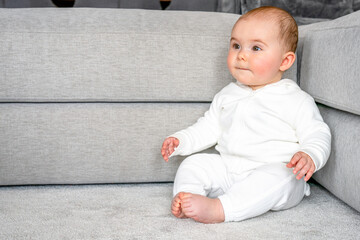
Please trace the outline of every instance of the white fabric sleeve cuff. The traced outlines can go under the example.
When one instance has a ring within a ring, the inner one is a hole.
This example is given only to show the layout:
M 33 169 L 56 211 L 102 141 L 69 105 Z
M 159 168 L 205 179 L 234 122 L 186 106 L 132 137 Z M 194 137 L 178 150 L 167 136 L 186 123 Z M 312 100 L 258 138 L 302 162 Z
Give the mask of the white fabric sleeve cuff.
M 173 137 L 178 139 L 179 141 L 179 145 L 175 150 L 169 157 L 181 155 L 180 156 L 188 155 L 186 147 L 188 141 L 186 135 L 182 133 L 181 132 L 181 131 L 174 134 L 169 136 L 169 137 Z

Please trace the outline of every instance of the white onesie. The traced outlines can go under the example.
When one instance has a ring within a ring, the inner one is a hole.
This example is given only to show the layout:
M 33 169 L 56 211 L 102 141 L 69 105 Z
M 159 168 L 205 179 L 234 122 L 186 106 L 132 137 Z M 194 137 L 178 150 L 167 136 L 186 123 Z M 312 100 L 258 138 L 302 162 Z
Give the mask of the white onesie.
M 277 210 L 284 209 L 297 205 L 305 194 L 309 194 L 309 186 L 302 180 L 297 180 L 291 170 L 285 166 L 296 152 L 301 151 L 306 153 L 313 159 L 317 171 L 325 165 L 330 153 L 331 136 L 329 128 L 324 122 L 312 97 L 300 89 L 294 81 L 287 79 L 283 79 L 278 82 L 266 86 L 257 90 L 253 90 L 249 87 L 238 83 L 231 83 L 220 91 L 214 98 L 209 110 L 193 125 L 172 135 L 180 140 L 180 144 L 172 156 L 177 155 L 189 155 L 215 145 L 220 155 L 197 154 L 186 159 L 179 168 L 174 183 L 174 195 L 182 191 L 195 193 L 219 198 L 223 205 L 226 221 L 238 221 L 259 215 L 270 210 Z

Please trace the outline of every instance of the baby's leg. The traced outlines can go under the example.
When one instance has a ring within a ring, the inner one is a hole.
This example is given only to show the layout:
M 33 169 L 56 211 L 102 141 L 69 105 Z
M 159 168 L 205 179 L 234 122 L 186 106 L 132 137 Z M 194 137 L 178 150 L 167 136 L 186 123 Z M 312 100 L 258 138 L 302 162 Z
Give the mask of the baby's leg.
M 225 166 L 222 161 L 220 156 L 216 154 L 196 154 L 185 159 L 178 169 L 174 183 L 174 190 L 173 192 L 174 196 L 172 209 L 175 216 L 182 216 L 183 213 L 185 217 L 190 217 L 197 221 L 210 222 L 219 222 L 218 218 L 209 220 L 210 216 L 202 216 L 205 208 L 209 210 L 217 209 L 216 212 L 220 212 L 218 208 L 220 205 L 222 211 L 222 205 L 218 199 L 211 199 L 224 193 L 230 186 L 227 176 L 227 171 Z
M 305 194 L 309 195 L 309 187 L 303 179 L 297 180 L 291 169 L 286 168 L 285 164 L 281 163 L 277 163 L 275 164 L 270 164 L 259 167 L 251 172 L 247 177 L 238 182 L 235 182 L 231 188 L 223 195 L 219 197 L 224 208 L 225 217 L 225 221 L 239 221 L 257 216 L 258 216 L 271 210 L 281 210 L 296 206 L 302 199 Z
M 178 170 L 174 181 L 173 196 L 175 196 L 180 192 L 187 192 L 212 197 L 216 197 L 224 193 L 224 189 L 228 189 L 231 185 L 227 175 L 227 170 L 219 154 L 195 154 L 185 159 L 181 164 Z

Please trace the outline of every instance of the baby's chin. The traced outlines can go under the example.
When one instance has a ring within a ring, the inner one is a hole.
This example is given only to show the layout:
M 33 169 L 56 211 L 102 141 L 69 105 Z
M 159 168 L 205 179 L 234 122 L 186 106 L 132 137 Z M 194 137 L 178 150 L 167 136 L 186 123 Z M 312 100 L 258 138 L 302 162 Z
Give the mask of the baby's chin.
M 251 84 L 251 83 L 254 79 L 253 73 L 249 70 L 239 70 L 235 72 L 232 72 L 232 75 L 237 81 L 238 82 L 242 84 L 247 85 Z
M 242 79 L 236 78 L 236 81 L 241 84 L 243 85 L 250 86 L 252 84 L 251 81 Z
M 237 80 L 237 84 L 238 83 L 242 85 L 244 85 L 252 89 L 252 90 L 256 90 L 264 86 L 260 84 L 258 85 L 256 85 L 249 81 L 241 81 Z

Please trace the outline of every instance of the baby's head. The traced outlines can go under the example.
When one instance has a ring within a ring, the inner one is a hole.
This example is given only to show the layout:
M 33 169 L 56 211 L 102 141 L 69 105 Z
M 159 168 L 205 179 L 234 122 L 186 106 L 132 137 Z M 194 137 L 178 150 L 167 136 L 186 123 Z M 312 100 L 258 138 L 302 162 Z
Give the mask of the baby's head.
M 296 22 L 292 16 L 286 11 L 276 7 L 266 6 L 257 8 L 250 11 L 241 16 L 238 21 L 248 20 L 251 18 L 257 18 L 261 19 L 265 21 L 271 21 L 276 23 L 278 29 L 273 29 L 273 31 L 277 31 L 279 40 L 284 48 L 285 52 L 291 51 L 295 53 L 297 47 L 298 39 L 298 27 Z
M 268 84 L 274 83 L 280 80 L 284 71 L 291 67 L 295 60 L 295 55 L 298 39 L 298 30 L 297 25 L 294 19 L 290 14 L 283 10 L 275 7 L 262 7 L 250 11 L 240 17 L 233 27 L 228 58 L 228 66 L 231 73 L 238 81 L 255 89 L 260 88 Z

